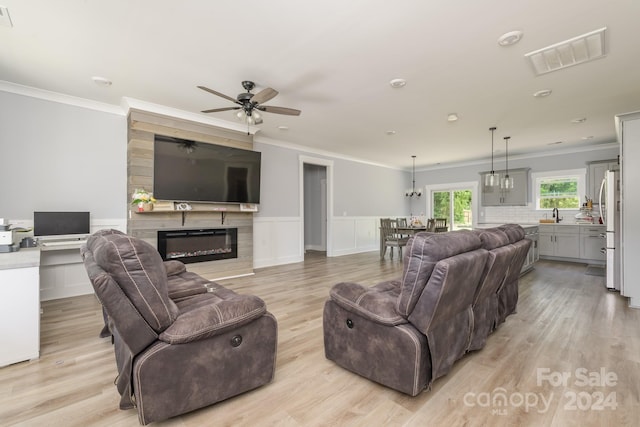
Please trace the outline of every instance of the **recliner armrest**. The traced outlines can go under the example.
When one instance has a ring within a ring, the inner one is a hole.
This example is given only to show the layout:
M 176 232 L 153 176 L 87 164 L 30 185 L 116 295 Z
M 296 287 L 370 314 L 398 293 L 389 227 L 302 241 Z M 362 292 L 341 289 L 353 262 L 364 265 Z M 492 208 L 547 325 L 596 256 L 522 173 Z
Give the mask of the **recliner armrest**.
M 334 285 L 330 292 L 330 298 L 338 305 L 347 310 L 355 313 L 365 318 L 384 325 L 393 326 L 409 322 L 396 311 L 397 300 L 399 293 L 399 281 L 386 281 L 378 284 L 372 287 L 366 287 L 356 283 L 348 282 L 342 282 Z
M 175 260 L 170 260 L 168 261 L 164 261 L 163 264 L 165 268 L 167 276 L 177 275 L 186 271 L 186 267 L 185 264 L 179 261 Z
M 236 295 L 232 298 L 219 300 L 212 295 L 206 294 L 192 298 L 203 300 L 193 308 L 180 313 L 177 319 L 159 336 L 160 340 L 170 344 L 180 344 L 204 339 L 221 334 L 229 330 L 248 323 L 266 313 L 266 306 L 263 300 L 258 297 L 250 295 Z M 211 303 L 206 303 L 206 299 L 210 299 Z

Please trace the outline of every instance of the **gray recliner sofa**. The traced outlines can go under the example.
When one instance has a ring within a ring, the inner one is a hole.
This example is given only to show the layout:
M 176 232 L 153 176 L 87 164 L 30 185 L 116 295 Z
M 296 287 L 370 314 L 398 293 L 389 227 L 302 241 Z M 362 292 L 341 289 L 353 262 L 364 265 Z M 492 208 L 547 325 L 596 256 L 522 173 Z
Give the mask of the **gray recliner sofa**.
M 489 242 L 489 232 L 484 237 L 475 231 L 462 230 L 445 233 L 418 233 L 409 240 L 403 259 L 403 274 L 401 279 L 382 282 L 371 287 L 349 282 L 338 283 L 331 289 L 329 298 L 325 303 L 323 318 L 325 356 L 346 369 L 401 392 L 414 396 L 430 386 L 434 380 L 447 374 L 457 360 L 470 350 L 481 348 L 512 302 L 512 288 L 501 307 L 500 291 L 506 284 L 509 271 L 520 270 L 524 259 L 516 258 L 517 246 L 511 243 L 505 231 L 496 231 L 496 241 Z M 519 275 L 508 285 L 517 288 Z M 476 316 L 480 322 L 476 325 Z
M 213 404 L 270 382 L 274 376 L 277 341 L 277 323 L 260 298 L 250 295 L 240 295 L 218 284 L 186 271 L 183 264 L 175 261 L 163 262 L 156 249 L 146 242 L 113 230 L 104 230 L 91 235 L 81 251 L 85 266 L 97 296 L 103 306 L 113 339 L 118 373 L 116 387 L 121 396 L 120 407 L 124 409 L 136 407 L 141 425 L 162 420 Z

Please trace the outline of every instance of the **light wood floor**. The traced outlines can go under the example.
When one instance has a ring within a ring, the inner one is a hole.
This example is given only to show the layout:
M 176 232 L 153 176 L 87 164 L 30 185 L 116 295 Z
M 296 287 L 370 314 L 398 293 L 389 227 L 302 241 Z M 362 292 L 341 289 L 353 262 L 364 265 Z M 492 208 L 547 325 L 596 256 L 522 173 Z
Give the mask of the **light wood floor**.
M 543 261 L 521 279 L 519 309 L 490 337 L 484 349 L 465 356 L 448 375 L 436 381 L 432 389 L 412 398 L 381 386 L 342 369 L 323 357 L 322 308 L 331 286 L 340 281 L 354 281 L 369 285 L 401 275 L 399 260 L 380 260 L 376 252 L 327 259 L 313 254 L 303 263 L 259 269 L 254 276 L 220 282 L 239 292 L 261 296 L 280 323 L 276 376 L 271 384 L 229 400 L 156 425 L 187 426 L 598 426 L 634 426 L 640 419 L 640 310 L 627 309 L 625 299 L 604 289 L 604 277 L 584 275 L 586 265 Z M 111 340 L 97 338 L 101 327 L 101 309 L 92 295 L 42 303 L 41 359 L 0 368 L 0 426 L 138 426 L 136 410 L 118 410 L 118 396 L 113 383 L 116 372 Z M 549 382 L 564 373 L 570 374 L 564 385 Z M 610 378 L 603 386 L 597 378 L 603 369 Z M 581 369 L 594 382 L 585 385 Z M 507 397 L 506 405 L 498 406 L 500 396 Z M 547 372 L 545 379 L 537 373 Z

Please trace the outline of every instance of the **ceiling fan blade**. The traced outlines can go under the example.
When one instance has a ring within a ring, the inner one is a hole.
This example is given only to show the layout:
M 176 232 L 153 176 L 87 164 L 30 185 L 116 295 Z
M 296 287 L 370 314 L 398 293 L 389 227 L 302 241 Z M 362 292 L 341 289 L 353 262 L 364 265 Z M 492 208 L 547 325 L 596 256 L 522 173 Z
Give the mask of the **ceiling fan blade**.
M 258 109 L 266 112 L 280 114 L 298 116 L 302 113 L 301 112 L 300 110 L 282 107 L 272 106 L 259 106 Z
M 237 110 L 241 108 L 242 107 L 225 107 L 223 108 L 219 108 L 204 110 L 200 111 L 203 113 L 209 113 L 225 111 L 233 110 Z
M 210 93 L 226 99 L 233 102 L 237 104 L 241 104 L 240 102 L 233 98 L 229 96 L 223 94 L 211 89 L 204 86 L 196 86 L 200 89 Z
M 278 91 L 275 90 L 271 88 L 266 88 L 256 94 L 251 98 L 251 102 L 256 104 L 260 104 L 268 101 L 275 97 L 277 94 L 278 96 Z

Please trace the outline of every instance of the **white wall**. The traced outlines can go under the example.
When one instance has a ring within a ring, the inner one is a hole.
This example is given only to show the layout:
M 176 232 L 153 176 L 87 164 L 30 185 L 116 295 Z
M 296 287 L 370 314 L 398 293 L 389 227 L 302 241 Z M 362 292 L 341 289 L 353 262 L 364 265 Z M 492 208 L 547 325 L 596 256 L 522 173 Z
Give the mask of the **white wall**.
M 126 218 L 126 117 L 122 114 L 117 114 L 6 92 L 0 91 L 0 154 L 2 158 L 0 175 L 0 217 L 21 220 L 33 219 L 33 211 L 90 211 L 92 219 Z

